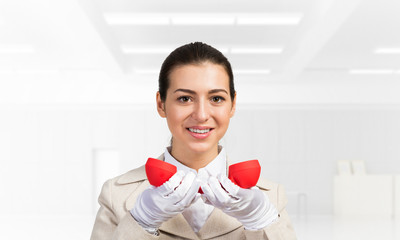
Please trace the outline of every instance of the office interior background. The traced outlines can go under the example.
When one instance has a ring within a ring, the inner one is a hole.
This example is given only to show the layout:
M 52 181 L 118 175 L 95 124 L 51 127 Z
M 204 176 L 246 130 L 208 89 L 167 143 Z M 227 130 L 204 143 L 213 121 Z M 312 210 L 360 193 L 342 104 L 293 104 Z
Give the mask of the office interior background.
M 0 205 L 1 239 L 89 239 L 98 205 L 97 198 L 103 181 L 144 164 L 148 157 L 157 157 L 163 152 L 171 137 L 164 119 L 157 115 L 155 102 L 158 74 L 161 64 L 170 51 L 188 42 L 201 41 L 216 47 L 228 57 L 233 68 L 237 93 L 237 110 L 226 135 L 221 142 L 233 163 L 257 158 L 261 163 L 263 177 L 285 185 L 289 202 L 287 207 L 299 239 L 343 240 L 348 239 L 400 239 L 400 40 L 400 2 L 395 0 L 242 0 L 198 1 L 170 0 L 166 1 L 106 0 L 0 0 Z

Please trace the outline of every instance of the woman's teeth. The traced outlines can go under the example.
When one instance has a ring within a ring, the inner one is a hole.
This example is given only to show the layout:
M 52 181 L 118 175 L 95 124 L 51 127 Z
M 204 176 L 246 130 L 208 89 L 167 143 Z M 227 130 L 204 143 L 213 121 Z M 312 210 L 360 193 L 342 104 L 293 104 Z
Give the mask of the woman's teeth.
M 212 129 L 202 129 L 204 130 L 197 129 L 189 128 L 189 131 L 196 133 L 201 133 L 202 134 L 207 133 Z

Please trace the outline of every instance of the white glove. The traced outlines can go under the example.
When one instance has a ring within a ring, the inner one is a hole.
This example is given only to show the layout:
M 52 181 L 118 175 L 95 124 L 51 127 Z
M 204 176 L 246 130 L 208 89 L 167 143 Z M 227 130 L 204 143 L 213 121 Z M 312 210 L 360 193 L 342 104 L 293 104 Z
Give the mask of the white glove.
M 202 183 L 201 187 L 204 193 L 203 199 L 207 203 L 212 205 L 220 209 L 227 214 L 235 218 L 242 223 L 246 230 L 258 230 L 264 228 L 274 221 L 278 218 L 278 213 L 275 207 L 270 202 L 267 196 L 260 190 L 256 187 L 249 189 L 243 189 L 236 185 L 224 175 L 219 175 L 218 178 L 211 176 L 206 184 Z
M 151 186 L 142 192 L 140 196 L 137 199 L 135 205 L 130 212 L 134 219 L 145 229 L 150 232 L 155 232 L 161 224 L 182 211 L 196 201 L 201 196 L 198 192 L 201 182 L 197 180 L 195 175 L 192 171 L 186 174 L 182 171 L 179 171 L 172 176 L 169 180 L 159 187 Z

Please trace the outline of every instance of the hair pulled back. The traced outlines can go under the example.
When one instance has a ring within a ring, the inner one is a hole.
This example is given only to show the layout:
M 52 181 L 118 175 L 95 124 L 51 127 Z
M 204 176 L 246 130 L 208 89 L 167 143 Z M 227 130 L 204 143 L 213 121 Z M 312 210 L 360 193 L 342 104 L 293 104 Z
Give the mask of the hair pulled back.
M 159 91 L 162 102 L 166 100 L 166 96 L 170 83 L 169 77 L 171 72 L 178 66 L 193 64 L 197 65 L 206 62 L 210 62 L 214 64 L 221 65 L 225 70 L 229 77 L 229 88 L 231 100 L 233 100 L 235 96 L 234 79 L 231 66 L 228 60 L 220 51 L 216 49 L 211 46 L 201 42 L 194 42 L 182 46 L 176 49 L 172 52 L 169 55 L 164 61 L 161 67 L 159 78 Z

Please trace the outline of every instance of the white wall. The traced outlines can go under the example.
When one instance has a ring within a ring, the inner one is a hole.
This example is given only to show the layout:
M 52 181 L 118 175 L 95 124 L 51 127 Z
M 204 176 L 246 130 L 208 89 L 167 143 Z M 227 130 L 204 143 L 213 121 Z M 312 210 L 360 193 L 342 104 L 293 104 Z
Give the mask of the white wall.
M 0 110 L 0 157 L 1 161 L 0 176 L 0 188 L 4 197 L 0 198 L 0 214 L 76 214 L 89 215 L 93 214 L 94 183 L 93 178 L 93 149 L 113 149 L 119 152 L 122 173 L 145 162 L 148 157 L 157 157 L 169 141 L 170 135 L 164 120 L 158 117 L 154 105 L 1 105 Z M 272 105 L 240 105 L 233 119 L 229 130 L 222 144 L 226 146 L 231 161 L 235 162 L 258 158 L 262 164 L 264 177 L 284 184 L 288 192 L 299 191 L 307 194 L 309 214 L 332 214 L 333 194 L 333 177 L 336 172 L 336 160 L 365 160 L 368 173 L 399 173 L 400 143 L 400 106 L 364 106 L 294 105 L 288 106 Z M 295 197 L 289 196 L 289 212 L 295 214 L 296 208 Z
M 156 117 L 155 111 L 143 110 L 139 107 L 109 106 L 33 105 L 0 106 L 1 113 L 0 124 L 0 157 L 1 161 L 0 176 L 0 188 L 4 197 L 0 198 L 0 214 L 93 214 L 92 204 L 93 194 L 93 149 L 114 149 L 120 152 L 121 162 L 121 173 L 137 166 L 146 161 L 148 156 L 158 156 L 161 149 L 168 141 L 168 135 L 166 127 L 161 118 Z M 23 207 L 28 204 L 33 207 Z
M 400 172 L 400 124 L 400 108 L 396 106 L 383 105 L 379 106 L 369 105 L 360 106 L 340 105 L 313 105 L 271 106 L 265 105 L 257 107 L 249 107 L 240 109 L 233 120 L 226 138 L 226 143 L 229 156 L 238 160 L 257 158 L 262 162 L 264 176 L 284 184 L 289 193 L 296 191 L 306 193 L 307 197 L 307 209 L 310 214 L 331 214 L 333 210 L 333 177 L 336 173 L 336 160 L 362 160 L 366 162 L 367 172 L 377 174 L 392 174 Z M 291 214 L 296 214 L 296 196 L 289 196 L 289 205 L 288 209 Z M 300 209 L 303 213 L 305 209 Z

